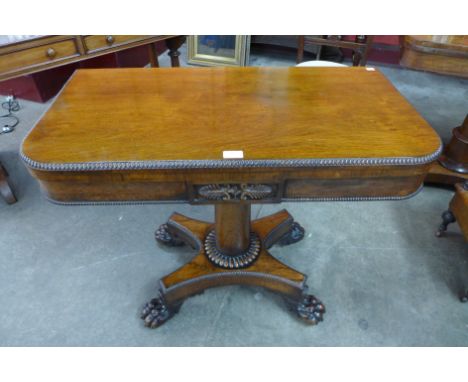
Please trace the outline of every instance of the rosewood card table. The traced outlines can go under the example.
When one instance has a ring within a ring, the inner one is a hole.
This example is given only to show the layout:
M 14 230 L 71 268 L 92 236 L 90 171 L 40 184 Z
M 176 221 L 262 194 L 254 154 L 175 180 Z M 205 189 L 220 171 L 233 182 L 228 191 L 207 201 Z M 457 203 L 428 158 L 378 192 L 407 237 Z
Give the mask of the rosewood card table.
M 144 306 L 142 314 L 146 326 L 156 328 L 173 316 L 187 297 L 200 293 L 207 288 L 232 284 L 261 286 L 284 296 L 290 308 L 308 323 L 315 324 L 323 320 L 324 305 L 307 291 L 306 276 L 275 259 L 267 250 L 275 244 L 290 244 L 301 239 L 305 231 L 286 210 L 251 222 L 251 204 L 256 203 L 278 203 L 282 201 L 347 200 L 404 199 L 417 193 L 431 164 L 441 152 L 440 138 L 380 72 L 367 68 L 250 68 L 117 69 L 77 71 L 47 112 L 24 140 L 21 151 L 22 158 L 49 200 L 61 204 L 79 204 L 165 202 L 215 205 L 214 223 L 194 220 L 175 212 L 156 232 L 157 240 L 168 245 L 189 245 L 197 253 L 191 261 L 159 281 L 159 294 Z

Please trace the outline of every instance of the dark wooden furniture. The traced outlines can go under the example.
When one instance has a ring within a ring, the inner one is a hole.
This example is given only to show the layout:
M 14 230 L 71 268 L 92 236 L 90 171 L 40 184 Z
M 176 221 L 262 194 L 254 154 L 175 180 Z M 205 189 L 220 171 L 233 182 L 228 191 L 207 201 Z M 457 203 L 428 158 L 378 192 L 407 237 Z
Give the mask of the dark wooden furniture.
M 404 67 L 438 73 L 458 76 L 468 78 L 468 35 L 408 35 L 404 37 L 404 46 L 402 56 L 400 63 Z
M 464 174 L 468 174 L 468 115 L 467 115 L 462 125 L 453 129 L 452 132 L 452 138 L 449 143 L 445 148 L 439 159 L 439 163 L 444 167 L 452 171 Z
M 468 241 L 468 179 L 463 183 L 457 183 L 455 186 L 455 194 L 449 204 L 449 209 L 442 214 L 442 222 L 436 232 L 436 236 L 441 237 L 446 230 L 449 224 L 457 221 L 464 236 L 466 241 Z M 461 302 L 468 302 L 468 290 L 466 290 L 461 297 Z
M 455 127 L 452 131 L 452 137 L 449 143 L 447 144 L 437 162 L 433 164 L 425 180 L 428 183 L 447 185 L 453 185 L 468 180 L 468 114 L 461 126 Z
M 147 326 L 156 328 L 177 312 L 184 299 L 211 287 L 230 284 L 241 284 L 261 286 L 283 295 L 293 311 L 308 323 L 315 324 L 322 320 L 324 305 L 307 290 L 306 276 L 275 259 L 267 250 L 276 243 L 289 244 L 301 239 L 304 231 L 285 210 L 251 222 L 251 203 L 277 203 L 284 201 L 404 199 L 417 193 L 431 164 L 441 154 L 440 138 L 380 72 L 357 68 L 217 68 L 146 69 L 122 69 L 77 71 L 50 109 L 22 143 L 21 156 L 49 200 L 61 204 L 82 204 L 148 202 L 178 202 L 215 205 L 214 223 L 194 220 L 176 213 L 156 231 L 157 240 L 170 245 L 190 245 L 198 254 L 188 264 L 161 280 L 159 295 L 145 306 L 142 316 Z
M 8 182 L 7 177 L 8 179 L 8 174 L 0 162 L 0 193 L 1 195 L 8 204 L 12 204 L 16 202 L 17 200 Z
M 436 235 L 440 237 L 447 229 L 448 224 L 458 221 L 459 224 L 465 238 L 468 242 L 468 180 L 463 183 L 457 183 L 455 186 L 455 194 L 451 201 L 449 205 L 449 209 L 442 214 L 443 221 L 439 227 L 438 232 L 437 230 Z
M 319 37 L 299 35 L 298 40 L 297 63 L 301 63 L 303 61 L 304 47 L 308 44 L 318 45 L 319 49 L 315 59 L 320 60 L 321 50 L 321 46 L 331 46 L 339 48 L 345 48 L 353 50 L 352 59 L 353 66 L 366 66 L 368 54 L 373 40 L 373 36 L 357 35 L 356 34 L 355 41 L 346 41 L 342 40 L 342 36 L 337 35 L 335 36 L 331 35 L 331 36 L 324 35 Z
M 165 35 L 86 35 L 82 36 L 74 35 L 58 35 L 56 36 L 28 36 L 10 40 L 5 36 L 0 36 L 0 81 L 53 68 L 107 54 L 147 44 L 150 62 L 153 67 L 158 67 L 158 57 L 153 43 L 164 40 L 169 50 L 172 66 L 179 66 L 179 54 L 178 49 L 185 39 L 185 36 Z

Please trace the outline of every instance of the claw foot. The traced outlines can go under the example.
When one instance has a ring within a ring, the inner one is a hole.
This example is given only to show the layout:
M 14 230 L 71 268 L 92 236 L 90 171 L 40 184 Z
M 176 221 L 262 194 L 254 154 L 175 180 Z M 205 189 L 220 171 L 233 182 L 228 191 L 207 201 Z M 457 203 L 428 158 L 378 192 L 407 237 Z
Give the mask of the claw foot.
M 314 325 L 318 324 L 321 321 L 323 321 L 323 315 L 325 312 L 325 308 L 323 304 L 315 296 L 311 295 L 304 295 L 302 301 L 298 304 L 296 308 L 296 312 L 300 318 L 304 320 L 308 323 Z
M 447 232 L 447 226 L 450 224 L 455 222 L 456 220 L 455 216 L 453 214 L 450 210 L 446 210 L 448 211 L 443 212 L 442 217 L 443 222 L 440 225 L 438 229 L 435 234 L 437 237 L 441 237 L 446 230 Z
M 282 246 L 287 245 L 289 245 L 297 242 L 303 239 L 305 234 L 305 230 L 304 229 L 299 223 L 295 222 L 294 221 L 291 227 L 288 232 L 283 236 L 281 238 L 278 242 L 278 244 Z
M 468 290 L 465 295 L 461 296 L 460 301 L 464 303 L 468 302 Z
M 146 303 L 141 313 L 141 317 L 144 321 L 145 326 L 153 329 L 158 327 L 168 320 L 173 315 L 167 306 L 164 302 L 163 297 L 159 296 Z
M 169 232 L 167 224 L 162 224 L 155 232 L 155 240 L 164 245 L 171 246 L 183 246 L 184 244 L 185 243 L 176 236 Z

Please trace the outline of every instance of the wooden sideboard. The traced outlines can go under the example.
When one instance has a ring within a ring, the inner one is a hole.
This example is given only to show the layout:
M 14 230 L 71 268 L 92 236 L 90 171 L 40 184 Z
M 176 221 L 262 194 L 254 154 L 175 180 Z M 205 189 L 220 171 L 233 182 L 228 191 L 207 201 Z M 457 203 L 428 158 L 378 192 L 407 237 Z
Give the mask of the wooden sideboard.
M 165 35 L 57 35 L 53 36 L 0 36 L 0 81 L 45 70 L 103 55 L 143 45 L 148 45 L 148 53 L 152 67 L 158 67 L 158 60 L 154 43 L 160 41 L 165 41 L 171 60 L 172 66 L 179 66 L 178 54 L 177 50 L 184 41 L 185 36 Z
M 405 67 L 420 70 L 463 77 L 468 77 L 468 35 L 408 35 L 404 37 L 404 48 L 400 64 Z

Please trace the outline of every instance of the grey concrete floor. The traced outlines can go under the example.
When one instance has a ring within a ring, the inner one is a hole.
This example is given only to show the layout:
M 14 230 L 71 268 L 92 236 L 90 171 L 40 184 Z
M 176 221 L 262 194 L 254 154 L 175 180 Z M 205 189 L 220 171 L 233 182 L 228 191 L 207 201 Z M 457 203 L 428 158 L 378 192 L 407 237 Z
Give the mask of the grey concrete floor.
M 212 220 L 213 210 L 208 207 L 181 205 L 92 206 L 66 207 L 49 204 L 41 195 L 38 185 L 29 175 L 17 156 L 20 142 L 48 105 L 21 101 L 20 124 L 14 133 L 0 136 L 0 159 L 8 170 L 19 201 L 11 207 L 0 200 L 0 346 L 348 346 L 468 346 L 468 305 L 458 302 L 458 294 L 468 283 L 468 253 L 466 244 L 456 224 L 450 225 L 448 236 L 438 239 L 433 234 L 453 193 L 448 190 L 426 187 L 413 199 L 392 202 L 288 203 L 255 207 L 253 216 L 263 216 L 285 207 L 305 227 L 307 234 L 303 241 L 288 247 L 274 247 L 271 252 L 285 263 L 309 275 L 309 288 L 328 307 L 324 322 L 315 327 L 306 326 L 287 311 L 280 298 L 260 289 L 235 286 L 213 289 L 187 300 L 174 318 L 155 331 L 146 329 L 139 318 L 141 305 L 156 294 L 158 279 L 187 262 L 194 253 L 185 248 L 174 249 L 159 247 L 153 239 L 154 229 L 175 211 L 201 219 Z M 468 109 L 468 80 L 376 65 L 446 140 L 450 137 L 450 129 L 462 121 Z M 251 65 L 294 66 L 294 53 L 255 54 L 251 56 Z

